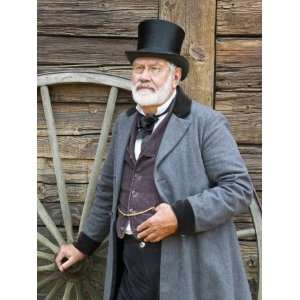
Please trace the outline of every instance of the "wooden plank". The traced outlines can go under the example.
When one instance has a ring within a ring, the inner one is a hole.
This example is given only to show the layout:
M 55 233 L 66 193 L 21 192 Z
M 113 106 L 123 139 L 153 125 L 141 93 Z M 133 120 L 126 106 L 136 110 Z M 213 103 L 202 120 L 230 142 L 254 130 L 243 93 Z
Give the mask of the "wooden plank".
M 227 118 L 230 124 L 232 132 L 235 138 L 238 143 L 257 144 L 261 144 L 262 138 L 261 136 L 262 132 L 261 124 L 262 120 L 261 111 L 261 93 L 243 93 L 221 92 L 216 93 L 215 109 L 223 113 Z
M 63 103 L 95 103 L 106 104 L 110 89 L 110 87 L 102 85 L 90 84 L 63 84 L 59 85 L 54 85 L 49 88 L 50 92 L 51 99 L 54 109 L 55 107 L 54 103 L 58 102 Z M 124 104 L 134 104 L 132 99 L 131 92 L 120 89 L 117 101 L 117 105 Z M 38 102 L 42 101 L 41 100 L 40 93 L 38 90 L 37 97 Z
M 119 76 L 128 79 L 132 78 L 131 77 L 131 66 L 129 65 L 109 65 L 91 66 L 85 67 L 84 65 L 76 64 L 68 65 L 64 64 L 58 65 L 50 65 L 44 64 L 46 65 L 38 65 L 37 68 L 38 74 L 44 74 L 42 73 L 53 72 L 66 71 L 75 72 L 80 71 L 87 72 L 99 72 L 111 75 Z
M 216 91 L 225 91 L 246 92 L 257 92 L 261 91 L 261 67 L 253 67 L 237 68 L 233 68 L 227 67 L 229 68 L 219 68 L 216 74 Z
M 107 38 L 85 37 L 67 37 L 69 38 L 58 36 L 38 36 L 38 65 L 55 65 L 59 64 L 83 66 L 120 65 L 130 65 L 123 51 L 128 50 L 136 49 L 136 40 L 132 39 L 113 39 Z
M 102 121 L 105 113 L 106 105 L 98 103 L 96 104 L 68 103 L 54 103 L 52 104 L 56 126 L 57 134 L 60 135 L 73 135 L 92 134 L 96 134 L 100 132 L 101 128 Z M 37 103 L 38 131 L 38 136 L 47 136 L 47 127 L 45 121 L 42 105 L 41 103 Z M 133 106 L 133 104 L 119 104 L 116 108 L 113 119 L 113 123 L 114 123 L 119 113 L 128 109 L 128 108 Z
M 75 184 L 88 183 L 88 179 L 90 174 L 93 162 L 92 158 L 89 160 L 81 159 L 63 159 L 62 161 L 65 177 L 66 183 L 71 183 Z M 51 158 L 37 158 L 37 177 L 38 183 L 42 183 L 51 184 L 51 185 L 56 184 L 55 174 L 53 168 L 53 163 Z M 40 188 L 42 194 L 44 187 L 39 187 L 38 185 L 38 189 Z
M 252 38 L 244 39 L 232 39 L 218 38 L 216 41 L 217 44 L 216 53 L 217 58 L 216 62 L 218 67 L 230 67 L 234 68 L 234 67 L 238 68 L 243 67 L 257 67 L 261 66 L 261 40 Z
M 233 217 L 234 223 L 237 224 L 238 228 L 239 229 L 252 228 L 252 219 L 251 214 L 249 209 L 245 211 L 238 214 Z
M 262 150 L 261 146 L 257 146 L 239 145 L 239 150 L 241 154 L 241 155 L 245 162 L 252 180 L 254 186 L 257 191 L 262 191 Z
M 38 9 L 43 10 L 52 10 L 56 11 L 60 10 L 65 11 L 78 10 L 83 11 L 92 10 L 101 11 L 103 12 L 116 10 L 117 11 L 122 10 L 126 11 L 129 10 L 134 10 L 153 9 L 158 4 L 158 0 L 100 0 L 102 1 L 96 0 L 79 0 L 81 1 L 75 0 L 38 0 Z
M 38 0 L 37 26 L 38 24 L 38 34 L 55 35 L 90 36 L 94 36 L 101 37 L 105 36 L 116 37 L 137 37 L 137 27 L 139 22 L 145 19 L 157 18 L 158 14 L 158 0 L 150 0 L 136 1 L 130 0 L 94 1 L 76 1 L 72 0 L 62 1 Z
M 261 91 L 261 39 L 226 39 L 218 38 L 216 42 L 216 91 L 234 91 L 236 92 L 241 91 Z
M 262 15 L 261 0 L 217 0 L 217 35 L 261 35 L 262 31 Z
M 214 90 L 214 74 L 215 52 L 215 30 L 216 8 L 216 1 L 210 0 L 196 1 L 198 0 L 186 0 L 178 1 L 160 0 L 160 18 L 175 22 L 185 30 L 186 34 L 185 41 L 183 46 L 182 53 L 188 59 L 190 66 L 190 72 L 187 78 L 182 84 L 187 94 L 193 98 L 198 100 L 207 105 L 213 106 Z M 194 25 L 196 21 L 197 26 Z
M 261 146 L 243 145 L 239 145 L 239 150 L 243 159 L 245 160 L 247 167 L 249 172 L 256 173 L 261 173 L 261 164 L 262 154 L 262 150 Z
M 99 135 L 90 134 L 92 135 L 74 136 L 58 136 L 58 140 L 59 144 L 61 158 L 78 159 L 94 159 L 96 151 L 97 144 L 99 139 Z M 48 137 L 40 136 L 36 139 L 38 140 L 37 145 L 38 153 L 38 157 L 46 157 L 50 158 L 51 156 L 48 141 Z
M 56 202 L 59 200 L 57 186 L 56 184 L 52 184 L 38 183 L 37 186 L 37 194 L 39 199 L 44 202 Z M 83 202 L 86 196 L 87 184 L 81 184 L 75 183 L 77 184 L 66 184 L 66 188 L 68 196 L 69 202 Z

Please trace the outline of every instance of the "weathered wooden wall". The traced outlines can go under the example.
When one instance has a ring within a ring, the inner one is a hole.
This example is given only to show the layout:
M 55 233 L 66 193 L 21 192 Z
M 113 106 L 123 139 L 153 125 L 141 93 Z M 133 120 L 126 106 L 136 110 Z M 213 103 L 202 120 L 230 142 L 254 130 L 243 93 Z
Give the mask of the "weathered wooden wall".
M 100 71 L 130 78 L 130 67 L 124 53 L 125 49 L 134 49 L 136 45 L 137 25 L 142 19 L 159 17 L 162 13 L 159 8 L 161 4 L 158 0 L 117 0 L 94 1 L 56 0 L 38 0 L 38 73 L 65 70 L 77 70 Z M 216 4 L 215 68 L 214 72 L 213 103 L 215 109 L 224 113 L 231 123 L 232 132 L 239 146 L 242 155 L 245 160 L 257 191 L 261 196 L 261 0 L 218 0 Z M 78 224 L 92 163 L 96 149 L 97 139 L 101 130 L 100 125 L 102 120 L 109 89 L 86 84 L 57 86 L 50 89 L 57 126 L 59 145 L 63 162 L 71 207 L 75 225 Z M 62 224 L 54 173 L 40 98 L 38 93 L 38 195 L 58 225 Z M 241 250 L 254 297 L 257 283 L 257 260 L 256 241 L 249 239 L 240 241 Z M 117 113 L 133 104 L 129 93 L 122 92 L 117 102 Z M 253 225 L 249 213 L 245 213 L 235 218 L 235 222 L 238 228 L 245 228 Z M 179 0 L 165 1 L 169 10 L 165 15 L 171 14 Z M 197 26 L 197 20 L 190 19 L 189 27 Z M 191 86 L 187 91 L 197 92 L 197 87 Z M 39 230 L 44 230 L 42 223 L 38 220 Z M 196 41 L 190 40 L 191 44 L 197 45 Z
M 229 120 L 231 124 L 231 128 L 241 150 L 241 154 L 245 158 L 256 189 L 261 197 L 261 176 L 262 172 L 261 167 L 261 122 L 262 124 L 261 115 L 261 0 L 217 0 L 216 49 L 215 109 L 221 111 Z M 248 276 L 252 289 L 253 295 L 255 298 L 255 288 L 257 285 L 257 274 L 252 272 L 248 272 Z M 251 252 L 249 247 L 249 255 L 256 258 L 256 252 Z M 252 265 L 256 264 L 255 258 Z

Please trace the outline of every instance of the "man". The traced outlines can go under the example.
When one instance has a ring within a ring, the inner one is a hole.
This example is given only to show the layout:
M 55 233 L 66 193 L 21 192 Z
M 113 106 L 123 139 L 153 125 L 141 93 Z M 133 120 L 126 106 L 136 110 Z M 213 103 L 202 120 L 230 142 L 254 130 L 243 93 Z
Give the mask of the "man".
M 75 244 L 62 246 L 56 258 L 57 267 L 62 271 L 91 254 L 109 233 L 109 244 L 105 285 L 104 299 L 131 300 L 200 300 L 251 300 L 248 284 L 243 267 L 232 217 L 249 206 L 252 196 L 252 185 L 247 170 L 232 136 L 227 122 L 222 114 L 189 99 L 178 86 L 179 81 L 184 79 L 188 73 L 188 62 L 180 53 L 185 32 L 178 26 L 170 22 L 159 20 L 147 20 L 140 23 L 138 33 L 138 50 L 125 52 L 133 66 L 132 77 L 132 94 L 137 106 L 120 115 L 113 129 L 113 140 L 97 186 L 95 202 L 83 230 Z

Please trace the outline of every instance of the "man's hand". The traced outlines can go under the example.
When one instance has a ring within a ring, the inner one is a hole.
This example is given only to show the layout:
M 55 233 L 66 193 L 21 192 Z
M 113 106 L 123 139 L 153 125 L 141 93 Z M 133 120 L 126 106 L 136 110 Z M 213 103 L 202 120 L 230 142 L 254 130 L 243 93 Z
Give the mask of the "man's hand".
M 86 258 L 86 255 L 81 252 L 72 244 L 68 244 L 66 245 L 62 245 L 59 250 L 59 251 L 56 256 L 55 261 L 60 271 L 63 272 L 71 266 L 76 263 Z M 67 259 L 67 261 L 62 262 L 64 261 L 62 260 Z
M 177 229 L 178 224 L 177 219 L 170 205 L 165 203 L 162 203 L 155 208 L 156 212 L 154 215 L 145 221 L 137 227 L 138 234 L 138 238 L 147 242 L 158 242 L 163 239 L 175 233 Z

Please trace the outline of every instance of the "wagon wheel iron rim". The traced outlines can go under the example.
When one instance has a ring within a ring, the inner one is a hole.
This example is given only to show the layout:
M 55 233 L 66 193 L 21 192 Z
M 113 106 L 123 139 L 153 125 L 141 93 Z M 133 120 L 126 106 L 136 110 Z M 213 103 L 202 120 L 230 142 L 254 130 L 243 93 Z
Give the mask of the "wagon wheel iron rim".
M 104 85 L 111 87 L 103 120 L 94 162 L 88 185 L 79 227 L 80 231 L 92 205 L 94 199 L 96 186 L 96 180 L 100 173 L 102 162 L 114 111 L 119 89 L 130 91 L 131 85 L 129 80 L 121 77 L 101 73 L 89 72 L 58 72 L 54 73 L 45 73 L 38 76 L 37 85 L 40 89 L 41 93 L 43 107 L 48 131 L 48 137 L 52 155 L 63 221 L 66 233 L 66 241 L 43 205 L 38 199 L 38 215 L 56 242 L 51 241 L 41 233 L 37 233 L 38 241 L 47 251 L 38 251 L 37 254 L 38 259 L 47 262 L 37 267 L 38 273 L 45 273 L 47 276 L 38 282 L 38 289 L 41 289 L 48 284 L 52 283 L 52 287 L 45 299 L 48 300 L 54 299 L 59 290 L 63 289 L 63 300 L 74 299 L 74 294 L 77 300 L 86 299 L 83 290 L 85 289 L 88 294 L 90 299 L 97 299 L 97 292 L 90 282 L 91 279 L 89 275 L 98 266 L 97 261 L 104 260 L 104 255 L 107 244 L 107 239 L 91 257 L 75 267 L 71 267 L 69 272 L 61 273 L 59 271 L 54 263 L 54 255 L 58 250 L 60 245 L 73 242 L 73 230 L 71 214 L 65 186 L 65 181 L 62 169 L 62 165 L 59 154 L 59 150 L 54 118 L 53 114 L 48 86 L 62 84 L 86 83 Z M 261 250 L 262 246 L 261 233 L 261 208 L 259 199 L 255 190 L 254 190 L 252 202 L 250 206 L 250 210 L 254 226 L 253 228 L 238 230 L 237 234 L 240 239 L 250 237 L 256 236 L 257 244 L 259 270 L 258 275 L 259 279 L 257 293 L 257 299 L 261 300 Z

